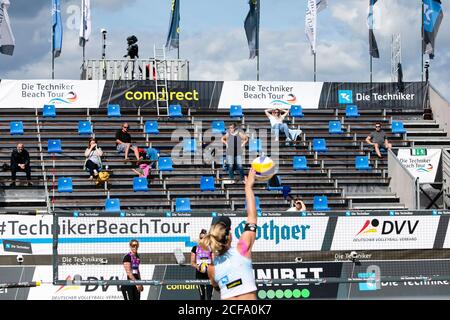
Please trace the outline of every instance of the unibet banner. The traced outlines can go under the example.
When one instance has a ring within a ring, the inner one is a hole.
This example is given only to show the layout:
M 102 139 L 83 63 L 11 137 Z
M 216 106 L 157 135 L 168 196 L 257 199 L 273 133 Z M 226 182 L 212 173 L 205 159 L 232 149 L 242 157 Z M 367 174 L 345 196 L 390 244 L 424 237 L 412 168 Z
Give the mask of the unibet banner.
M 415 178 L 419 178 L 419 183 L 431 183 L 435 182 L 435 180 L 441 157 L 441 149 L 413 148 L 415 149 L 399 149 L 398 152 L 398 156 L 397 156 L 403 167 L 407 169 Z
M 105 85 L 105 81 L 81 80 L 2 80 L 0 83 L 0 108 L 9 108 L 13 109 L 18 108 L 41 108 L 45 105 L 54 105 L 58 108 L 99 108 Z
M 434 244 L 438 228 L 440 216 L 411 216 L 363 217 L 339 217 L 337 223 L 331 247 L 331 251 L 338 250 L 383 250 L 406 249 L 432 249 Z
M 243 109 L 258 109 L 281 108 L 290 108 L 291 105 L 300 105 L 305 109 L 318 109 L 323 86 L 323 82 L 274 82 L 236 81 L 225 81 L 223 86 L 218 108 L 221 109 L 229 109 L 231 105 L 241 105 Z

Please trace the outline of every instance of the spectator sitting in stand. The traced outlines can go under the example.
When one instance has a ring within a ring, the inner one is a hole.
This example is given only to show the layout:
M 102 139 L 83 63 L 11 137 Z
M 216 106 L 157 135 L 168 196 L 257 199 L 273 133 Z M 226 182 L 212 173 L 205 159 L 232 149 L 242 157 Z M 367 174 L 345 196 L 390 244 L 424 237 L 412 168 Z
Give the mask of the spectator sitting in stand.
M 125 160 L 129 160 L 128 156 L 130 148 L 134 153 L 136 158 L 138 161 L 139 159 L 138 147 L 132 146 L 131 141 L 131 136 L 129 133 L 129 127 L 128 123 L 123 123 L 121 129 L 116 132 L 116 147 L 119 154 L 124 152 L 125 156 Z
M 147 158 L 147 154 L 145 150 L 146 149 L 139 148 L 138 149 L 140 160 L 139 160 L 132 164 L 132 171 L 142 178 L 148 178 L 151 168 L 151 164 L 149 160 Z
M 297 197 L 294 201 L 294 206 L 288 209 L 287 211 L 290 212 L 302 212 L 306 211 L 306 207 L 303 201 L 298 198 Z
M 366 143 L 373 146 L 376 153 L 379 158 L 382 158 L 381 151 L 380 153 L 380 148 L 383 147 L 388 150 L 392 149 L 392 145 L 388 140 L 386 134 L 381 128 L 381 124 L 382 123 L 378 122 L 375 125 L 375 131 L 371 132 L 369 136 L 366 139 Z
M 12 179 L 11 186 L 16 186 L 16 172 L 21 171 L 26 173 L 27 183 L 28 186 L 32 186 L 31 180 L 31 176 L 30 157 L 28 151 L 24 147 L 23 143 L 18 143 L 16 149 L 13 150 L 11 154 L 11 163 L 10 163 Z
M 85 151 L 85 155 L 86 159 L 84 165 L 84 170 L 89 170 L 90 175 L 89 180 L 91 180 L 98 176 L 98 172 L 101 170 L 102 166 L 102 160 L 101 158 L 103 155 L 102 149 L 98 147 L 97 140 L 93 138 L 91 138 L 88 143 L 88 147 Z
M 284 123 L 283 122 L 289 111 L 288 109 L 268 109 L 264 111 L 266 115 L 270 121 L 272 132 L 276 133 L 275 134 L 275 141 L 279 141 L 279 133 L 282 132 L 285 134 L 286 138 L 286 142 L 292 141 L 289 130 L 289 127 Z M 280 113 L 283 112 L 283 114 Z

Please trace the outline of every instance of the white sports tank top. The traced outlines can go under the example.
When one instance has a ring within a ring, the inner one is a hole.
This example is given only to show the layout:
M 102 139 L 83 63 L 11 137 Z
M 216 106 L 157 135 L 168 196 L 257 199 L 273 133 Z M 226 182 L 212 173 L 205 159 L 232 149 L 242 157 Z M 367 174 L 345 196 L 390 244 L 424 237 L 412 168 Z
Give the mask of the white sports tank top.
M 238 252 L 236 248 L 230 248 L 225 254 L 215 258 L 214 263 L 215 280 L 220 287 L 221 299 L 225 299 L 256 291 L 257 289 L 254 276 L 251 259 L 244 257 Z

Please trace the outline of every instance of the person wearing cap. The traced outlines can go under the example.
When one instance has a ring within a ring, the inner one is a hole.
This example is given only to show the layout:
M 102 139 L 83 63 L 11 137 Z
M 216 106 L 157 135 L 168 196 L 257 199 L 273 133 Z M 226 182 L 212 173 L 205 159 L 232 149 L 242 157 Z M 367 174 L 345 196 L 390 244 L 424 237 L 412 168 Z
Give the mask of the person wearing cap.
M 209 268 L 202 268 L 202 266 L 205 262 L 208 266 L 212 263 L 213 257 L 211 250 L 205 250 L 200 246 L 197 245 L 192 248 L 191 253 L 191 265 L 195 268 L 196 272 L 196 279 L 205 280 L 210 279 L 208 278 L 207 269 Z M 199 285 L 200 300 L 211 300 L 212 296 L 213 288 L 211 285 Z M 207 230 L 202 229 L 199 236 L 199 242 L 207 234 Z
M 215 288 L 220 290 L 221 300 L 256 300 L 256 293 L 257 289 L 252 265 L 251 254 L 252 248 L 256 238 L 257 224 L 257 216 L 255 199 L 253 188 L 255 177 L 255 172 L 252 168 L 245 180 L 245 190 L 247 205 L 247 220 L 241 236 L 238 241 L 236 247 L 231 247 L 232 240 L 231 225 L 231 218 L 220 216 L 213 219 L 209 232 L 200 240 L 199 245 L 205 250 L 211 250 L 214 255 L 213 263 L 209 266 L 207 270 L 210 281 Z

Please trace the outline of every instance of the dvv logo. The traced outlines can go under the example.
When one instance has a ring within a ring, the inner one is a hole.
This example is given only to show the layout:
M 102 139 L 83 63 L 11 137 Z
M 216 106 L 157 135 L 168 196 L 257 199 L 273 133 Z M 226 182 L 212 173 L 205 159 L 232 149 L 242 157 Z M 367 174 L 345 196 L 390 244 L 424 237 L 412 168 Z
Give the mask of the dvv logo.
M 339 104 L 349 104 L 353 103 L 353 91 L 351 90 L 339 90 L 338 93 Z
M 389 235 L 391 234 L 398 235 L 406 234 L 413 235 L 419 223 L 419 220 L 402 220 L 404 221 L 396 220 L 388 220 L 380 222 L 378 219 L 373 219 L 371 220 L 366 220 L 360 231 L 358 232 L 356 236 L 371 234 Z
M 312 227 L 309 225 L 284 225 L 280 226 L 275 224 L 274 220 L 271 220 L 258 227 L 257 228 L 256 240 L 261 239 L 268 241 L 274 241 L 277 245 L 283 240 L 305 240 L 310 233 L 306 231 Z M 244 231 L 246 221 L 242 221 L 235 230 L 235 236 L 239 239 Z

